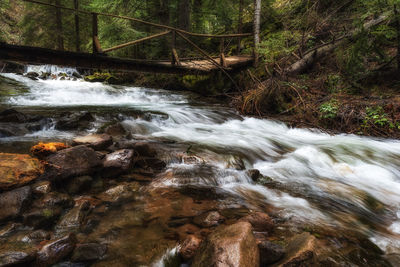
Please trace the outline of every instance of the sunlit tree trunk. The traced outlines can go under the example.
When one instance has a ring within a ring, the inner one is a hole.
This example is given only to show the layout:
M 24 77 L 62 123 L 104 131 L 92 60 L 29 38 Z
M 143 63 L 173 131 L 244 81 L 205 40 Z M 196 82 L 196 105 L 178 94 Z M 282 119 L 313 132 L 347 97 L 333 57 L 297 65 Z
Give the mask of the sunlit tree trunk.
M 254 0 L 254 30 L 253 28 L 254 34 L 254 55 L 255 65 L 257 65 L 258 61 L 258 54 L 257 49 L 260 42 L 260 36 L 259 38 L 260 32 L 260 22 L 261 4 L 261 0 Z
M 238 33 L 242 33 L 243 29 L 243 12 L 244 0 L 239 0 L 239 6 L 238 23 Z M 238 45 L 237 50 L 238 54 L 239 54 L 242 48 L 241 45 L 241 40 L 242 39 L 238 38 Z

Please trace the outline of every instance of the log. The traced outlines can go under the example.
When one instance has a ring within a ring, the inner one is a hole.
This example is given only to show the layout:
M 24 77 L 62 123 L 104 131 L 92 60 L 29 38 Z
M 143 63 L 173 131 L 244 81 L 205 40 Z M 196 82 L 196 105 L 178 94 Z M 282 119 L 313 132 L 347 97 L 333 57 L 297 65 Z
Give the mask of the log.
M 334 40 L 331 42 L 324 44 L 313 50 L 307 53 L 299 60 L 294 63 L 284 70 L 284 75 L 291 76 L 303 73 L 305 71 L 311 67 L 315 62 L 318 59 L 328 54 L 340 45 L 354 37 L 356 35 L 360 33 L 360 30 L 354 30 L 354 31 Z M 372 20 L 368 22 L 363 25 L 363 29 L 367 30 L 374 26 L 378 25 L 388 19 L 389 15 L 387 14 L 382 14 L 378 19 Z

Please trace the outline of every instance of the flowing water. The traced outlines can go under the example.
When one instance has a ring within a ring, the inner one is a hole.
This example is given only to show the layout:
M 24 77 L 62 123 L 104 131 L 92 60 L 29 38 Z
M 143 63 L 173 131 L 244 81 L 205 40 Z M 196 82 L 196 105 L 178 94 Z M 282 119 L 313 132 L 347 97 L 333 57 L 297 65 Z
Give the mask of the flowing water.
M 8 78 L 18 82 L 18 87 L 9 94 L 0 94 L 0 107 L 5 108 L 13 107 L 23 112 L 58 115 L 66 111 L 73 112 L 87 110 L 96 116 L 96 121 L 88 132 L 95 132 L 104 122 L 117 119 L 135 138 L 174 143 L 186 148 L 200 159 L 201 165 L 169 159 L 166 174 L 151 185 L 155 188 L 180 188 L 193 186 L 223 190 L 243 205 L 250 209 L 270 209 L 290 227 L 305 226 L 332 229 L 339 232 L 354 231 L 362 233 L 387 253 L 400 253 L 400 144 L 397 140 L 377 139 L 344 134 L 332 136 L 315 130 L 291 128 L 280 122 L 240 116 L 234 110 L 221 104 L 186 93 L 125 86 L 114 86 L 77 80 L 43 80 L 33 81 L 25 77 L 12 74 L 3 74 Z M 51 122 L 39 131 L 22 136 L 0 138 L 0 151 L 23 151 L 32 144 L 41 141 L 68 140 L 83 132 L 56 131 Z M 264 185 L 255 184 L 244 170 L 237 170 L 231 162 L 242 162 L 246 169 L 258 169 L 264 176 Z M 46 71 L 57 72 L 67 71 L 48 67 Z M 174 244 L 168 244 L 169 251 L 173 250 Z

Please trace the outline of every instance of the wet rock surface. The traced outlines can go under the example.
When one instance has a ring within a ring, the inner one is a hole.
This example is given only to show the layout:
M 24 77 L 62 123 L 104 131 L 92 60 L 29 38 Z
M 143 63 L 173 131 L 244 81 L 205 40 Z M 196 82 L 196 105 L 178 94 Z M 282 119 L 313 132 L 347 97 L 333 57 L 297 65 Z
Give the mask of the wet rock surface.
M 32 192 L 30 186 L 26 186 L 16 189 L 0 194 L 0 221 L 4 221 L 7 220 L 12 219 L 20 215 L 22 211 L 26 208 L 29 203 L 31 199 Z
M 71 259 L 74 262 L 82 262 L 93 261 L 101 259 L 106 253 L 107 249 L 107 245 L 103 244 L 93 243 L 85 243 L 83 244 L 78 244 L 74 250 Z
M 266 266 L 274 263 L 277 262 L 284 257 L 285 253 L 285 251 L 283 247 L 277 244 L 273 243 L 269 241 L 263 241 L 258 244 L 258 246 L 260 254 L 260 266 Z
M 78 146 L 62 150 L 52 155 L 47 158 L 48 168 L 46 172 L 47 176 L 56 179 L 63 179 L 68 178 L 74 176 L 81 176 L 91 174 L 97 171 L 99 166 L 102 164 L 100 159 L 97 154 L 94 150 L 83 145 Z
M 44 169 L 41 163 L 37 159 L 33 158 L 28 155 L 24 154 L 18 154 L 0 153 L 0 191 L 22 186 L 36 179 L 43 173 Z
M 61 118 L 56 122 L 55 128 L 58 130 L 68 130 L 85 129 L 89 128 L 91 122 L 95 121 L 95 119 L 91 113 L 87 112 L 82 112 L 80 113 L 68 113 L 62 114 Z
M 103 161 L 103 165 L 106 173 L 116 175 L 120 174 L 129 170 L 133 165 L 134 155 L 134 151 L 130 149 L 122 149 L 124 150 L 119 150 L 112 153 L 106 155 Z
M 194 258 L 192 266 L 194 267 L 207 266 L 241 266 L 245 267 L 259 266 L 259 251 L 251 228 L 251 224 L 247 222 L 239 222 L 232 225 L 219 227 L 209 235 L 205 241 L 203 241 Z
M 103 150 L 113 144 L 113 140 L 111 136 L 107 134 L 91 134 L 86 136 L 76 137 L 73 141 L 73 145 L 86 145 L 94 149 L 95 150 Z
M 70 254 L 74 250 L 76 243 L 76 237 L 73 233 L 63 237 L 59 239 L 50 241 L 45 245 L 38 251 L 35 266 L 50 266 L 53 264 L 58 262 Z

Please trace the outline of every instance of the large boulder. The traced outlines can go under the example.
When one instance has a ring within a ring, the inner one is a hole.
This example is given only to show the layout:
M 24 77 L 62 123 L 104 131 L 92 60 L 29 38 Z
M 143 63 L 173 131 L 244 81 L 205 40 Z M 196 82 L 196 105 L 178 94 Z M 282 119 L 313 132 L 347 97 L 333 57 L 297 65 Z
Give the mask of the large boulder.
M 194 257 L 195 254 L 198 249 L 199 248 L 202 241 L 201 239 L 193 235 L 189 235 L 183 242 L 180 246 L 179 253 L 183 259 L 188 261 L 189 260 Z
M 195 217 L 193 220 L 193 222 L 197 225 L 201 227 L 210 227 L 219 225 L 225 219 L 216 211 L 209 211 L 211 212 L 207 212 Z
M 267 214 L 260 212 L 254 212 L 242 218 L 241 221 L 245 221 L 249 222 L 252 226 L 254 231 L 261 232 L 270 232 L 273 230 L 274 224 L 271 218 Z
M 69 113 L 63 114 L 62 118 L 56 123 L 55 128 L 58 130 L 68 130 L 85 129 L 89 127 L 91 122 L 95 121 L 95 118 L 88 112 L 82 112 L 77 114 L 73 114 Z
M 79 176 L 88 175 L 93 173 L 98 170 L 98 167 L 102 165 L 102 163 L 96 152 L 94 150 L 83 145 L 74 147 L 62 150 L 52 155 L 47 158 L 48 167 L 46 170 L 46 176 L 55 179 L 63 179 L 75 176 Z
M 16 154 L 0 153 L 0 191 L 22 186 L 36 179 L 43 173 L 44 169 L 41 163 L 37 159 L 33 158 L 28 155 L 24 154 Z
M 224 266 L 247 267 L 259 266 L 259 251 L 252 230 L 251 224 L 247 222 L 239 222 L 235 224 L 227 226 L 220 226 L 213 232 L 209 236 L 201 245 L 194 258 L 192 266 L 195 267 L 211 266 L 220 267 Z
M 286 248 L 286 256 L 280 261 L 275 266 L 313 266 L 316 247 L 316 238 L 309 233 L 305 232 L 295 236 L 290 239 L 288 244 Z
M 22 211 L 26 208 L 30 201 L 32 193 L 31 189 L 29 186 L 27 186 L 20 188 L 0 194 L 0 222 L 5 220 L 14 218 L 20 215 Z
M 50 241 L 49 243 L 43 246 L 37 255 L 35 266 L 41 267 L 44 266 L 50 266 L 60 261 L 67 256 L 74 250 L 76 243 L 76 238 L 74 234 L 69 234 L 59 239 Z
M 75 262 L 84 262 L 98 260 L 102 258 L 105 254 L 107 250 L 107 246 L 105 244 L 91 243 L 84 243 L 86 244 L 81 244 L 77 245 L 73 253 L 72 257 L 72 261 Z
M 7 109 L 0 112 L 0 122 L 6 122 L 19 123 L 23 123 L 27 121 L 28 119 L 28 117 L 24 114 L 13 109 Z
M 106 173 L 116 175 L 120 174 L 129 170 L 132 166 L 133 165 L 134 151 L 129 149 L 123 149 L 106 155 L 103 162 L 103 166 L 104 166 Z
M 111 145 L 112 145 L 113 141 L 112 137 L 110 135 L 106 134 L 89 134 L 91 135 L 76 137 L 73 141 L 73 145 L 86 145 L 94 149 L 95 150 L 101 150 L 105 149 Z
M 263 241 L 258 244 L 258 245 L 260 253 L 260 262 L 261 266 L 266 266 L 274 263 L 282 259 L 285 254 L 285 251 L 282 246 L 278 245 L 280 244 L 273 243 L 269 241 Z
M 25 135 L 25 134 L 29 133 L 29 130 L 23 124 L 7 123 L 0 123 L 0 138 L 2 137 L 21 136 Z

